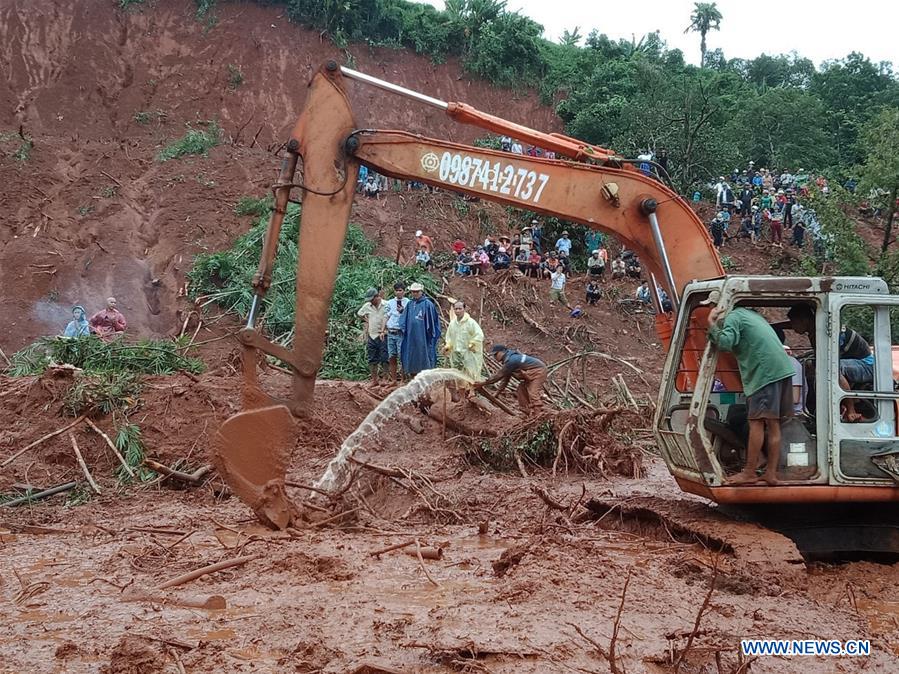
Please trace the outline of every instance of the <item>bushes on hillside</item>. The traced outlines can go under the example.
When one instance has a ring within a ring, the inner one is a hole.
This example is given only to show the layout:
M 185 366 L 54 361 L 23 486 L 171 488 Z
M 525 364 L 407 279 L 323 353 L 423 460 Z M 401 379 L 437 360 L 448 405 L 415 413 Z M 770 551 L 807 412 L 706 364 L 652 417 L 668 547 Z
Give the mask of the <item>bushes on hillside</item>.
M 357 226 L 350 224 L 340 261 L 329 317 L 328 335 L 320 374 L 322 378 L 364 379 L 369 375 L 364 350 L 357 338 L 363 328 L 355 313 L 364 301 L 364 293 L 370 287 L 382 288 L 388 299 L 392 294 L 392 286 L 397 280 L 422 283 L 428 292 L 435 293 L 438 286 L 433 278 L 417 266 L 405 267 L 387 259 L 373 255 L 374 246 Z M 252 303 L 253 293 L 251 282 L 261 254 L 262 242 L 270 211 L 270 205 L 252 229 L 227 250 L 199 256 L 189 274 L 191 296 L 198 299 L 204 306 L 213 303 L 245 319 Z M 298 246 L 300 206 L 290 203 L 281 232 L 272 277 L 272 285 L 266 296 L 258 325 L 272 341 L 289 346 L 294 337 L 295 285 L 298 257 Z

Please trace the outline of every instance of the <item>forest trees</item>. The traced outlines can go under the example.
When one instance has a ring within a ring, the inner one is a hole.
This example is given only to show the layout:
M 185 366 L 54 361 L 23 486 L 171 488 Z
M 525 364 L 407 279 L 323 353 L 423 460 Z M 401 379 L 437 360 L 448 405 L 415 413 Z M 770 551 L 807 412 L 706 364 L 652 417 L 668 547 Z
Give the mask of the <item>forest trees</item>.
M 887 253 L 891 242 L 896 213 L 896 203 L 899 192 L 899 108 L 892 107 L 884 109 L 864 126 L 861 133 L 861 146 L 865 154 L 864 162 L 860 169 L 863 190 L 869 190 L 874 198 L 872 205 L 880 209 L 885 220 L 884 234 L 881 250 L 883 254 Z
M 535 89 L 545 104 L 554 104 L 570 135 L 632 155 L 641 149 L 668 150 L 670 173 L 681 190 L 697 181 L 706 182 L 754 159 L 757 166 L 824 172 L 842 180 L 854 174 L 869 153 L 862 129 L 883 110 L 899 107 L 899 82 L 888 63 L 875 64 L 858 52 L 826 63 L 819 69 L 799 54 L 763 55 L 753 59 L 728 59 L 722 49 L 707 50 L 706 35 L 719 27 L 722 16 L 715 3 L 695 3 L 688 30 L 700 33 L 703 59 L 699 68 L 686 63 L 680 50 L 669 49 L 657 32 L 639 38 L 616 40 L 594 30 L 583 40 L 578 29 L 566 32 L 558 43 L 544 39 L 541 25 L 516 12 L 508 12 L 505 0 L 446 0 L 446 10 L 408 0 L 282 0 L 290 19 L 322 31 L 341 46 L 355 40 L 373 47 L 408 48 L 440 62 L 456 57 L 468 73 L 506 87 Z

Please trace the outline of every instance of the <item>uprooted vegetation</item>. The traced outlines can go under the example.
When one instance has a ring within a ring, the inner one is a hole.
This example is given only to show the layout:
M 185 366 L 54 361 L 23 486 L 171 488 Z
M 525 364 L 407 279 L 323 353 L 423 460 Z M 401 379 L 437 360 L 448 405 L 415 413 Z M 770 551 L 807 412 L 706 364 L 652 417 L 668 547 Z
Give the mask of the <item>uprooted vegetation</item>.
M 170 340 L 158 340 L 144 339 L 129 343 L 122 338 L 107 342 L 93 335 L 72 338 L 56 337 L 41 337 L 27 347 L 12 355 L 9 373 L 13 376 L 39 375 L 54 364 L 68 364 L 92 374 L 109 373 L 150 374 L 154 375 L 169 374 L 179 371 L 198 373 L 203 370 L 202 360 L 184 355 L 185 346 Z
M 490 470 L 526 472 L 527 467 L 550 468 L 553 474 L 573 472 L 596 475 L 605 479 L 616 475 L 637 479 L 644 476 L 643 453 L 626 434 L 632 430 L 632 419 L 627 422 L 627 429 L 613 429 L 612 424 L 622 413 L 632 417 L 635 413 L 626 413 L 620 408 L 592 410 L 580 408 L 557 413 L 549 417 L 539 417 L 499 436 L 468 441 L 466 457 L 472 465 Z
M 386 258 L 373 255 L 375 247 L 358 226 L 350 224 L 340 260 L 330 311 L 326 345 L 319 377 L 330 379 L 364 379 L 369 373 L 364 351 L 357 342 L 362 327 L 356 315 L 368 288 L 391 289 L 396 281 L 422 283 L 428 293 L 436 292 L 437 284 L 434 278 L 418 266 L 404 266 Z M 270 199 L 240 199 L 235 209 L 239 214 L 259 215 L 257 223 L 228 250 L 198 256 L 189 275 L 191 296 L 202 308 L 214 304 L 244 319 L 248 315 L 254 296 L 252 281 L 261 255 L 264 236 L 272 206 Z M 278 250 L 273 267 L 271 286 L 265 298 L 259 326 L 274 342 L 289 347 L 294 335 L 300 206 L 290 203 L 279 237 Z

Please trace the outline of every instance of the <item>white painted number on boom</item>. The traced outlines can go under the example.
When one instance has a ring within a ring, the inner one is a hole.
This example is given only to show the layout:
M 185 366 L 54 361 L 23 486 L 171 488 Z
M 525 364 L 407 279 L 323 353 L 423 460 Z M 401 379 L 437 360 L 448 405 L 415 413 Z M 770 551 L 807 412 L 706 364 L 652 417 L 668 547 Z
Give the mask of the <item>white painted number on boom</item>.
M 537 204 L 549 180 L 549 175 L 524 168 L 464 155 L 444 152 L 439 164 L 439 179 L 450 184 L 493 192 L 529 201 Z

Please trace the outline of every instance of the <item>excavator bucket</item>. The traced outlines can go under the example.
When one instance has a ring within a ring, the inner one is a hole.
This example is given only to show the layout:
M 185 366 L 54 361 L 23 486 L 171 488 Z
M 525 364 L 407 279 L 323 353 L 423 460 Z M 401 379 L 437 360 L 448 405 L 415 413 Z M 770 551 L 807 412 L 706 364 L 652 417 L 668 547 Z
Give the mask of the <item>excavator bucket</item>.
M 280 405 L 268 407 L 240 412 L 227 419 L 216 433 L 213 440 L 213 460 L 220 475 L 240 500 L 249 505 L 260 520 L 268 526 L 283 530 L 292 524 L 301 514 L 285 493 L 284 480 L 293 444 L 295 423 L 287 407 Z
M 242 411 L 227 419 L 214 436 L 213 459 L 220 474 L 235 495 L 253 509 L 258 518 L 268 526 L 283 530 L 302 518 L 302 510 L 288 499 L 284 483 L 295 441 L 296 420 L 311 415 L 315 382 L 324 349 L 329 309 L 352 204 L 359 163 L 347 156 L 343 146 L 355 127 L 337 63 L 331 62 L 312 77 L 303 111 L 286 145 L 275 193 L 275 204 L 264 239 L 260 264 L 252 283 L 256 294 L 244 329 L 237 334 L 242 346 L 243 394 Z M 295 328 L 292 349 L 272 342 L 255 329 L 256 312 L 272 283 L 273 265 L 291 191 L 295 187 L 301 188 L 302 210 L 299 230 Z M 275 358 L 292 369 L 292 391 L 289 398 L 274 397 L 262 390 L 257 371 L 260 354 Z M 302 171 L 297 175 L 298 159 L 303 159 Z

